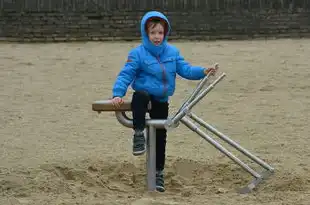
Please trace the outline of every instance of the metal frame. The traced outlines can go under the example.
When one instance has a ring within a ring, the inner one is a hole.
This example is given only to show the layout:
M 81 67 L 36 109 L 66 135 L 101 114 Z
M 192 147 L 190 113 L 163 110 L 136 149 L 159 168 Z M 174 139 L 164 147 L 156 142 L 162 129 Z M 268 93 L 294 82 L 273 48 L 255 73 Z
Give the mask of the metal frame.
M 147 156 L 146 154 L 147 162 L 147 189 L 150 191 L 156 191 L 156 186 L 155 182 L 156 174 L 156 128 L 165 128 L 168 130 L 178 127 L 180 122 L 204 139 L 254 177 L 252 181 L 244 187 L 240 188 L 238 193 L 250 193 L 260 183 L 274 173 L 274 168 L 269 165 L 258 157 L 254 155 L 234 141 L 204 121 L 192 112 L 191 109 L 214 88 L 214 86 L 222 80 L 227 75 L 223 73 L 202 91 L 201 91 L 206 84 L 210 76 L 208 75 L 200 81 L 196 88 L 175 114 L 174 116 L 165 120 L 159 120 L 147 119 L 145 132 L 147 140 Z M 191 121 L 193 120 L 204 128 L 220 138 L 227 143 L 255 162 L 266 170 L 262 173 L 258 173 L 230 152 Z M 125 111 L 119 111 L 115 110 L 117 120 L 123 125 L 132 129 L 133 125 L 132 119 L 127 118 Z M 93 104 L 105 103 L 101 101 L 98 101 Z

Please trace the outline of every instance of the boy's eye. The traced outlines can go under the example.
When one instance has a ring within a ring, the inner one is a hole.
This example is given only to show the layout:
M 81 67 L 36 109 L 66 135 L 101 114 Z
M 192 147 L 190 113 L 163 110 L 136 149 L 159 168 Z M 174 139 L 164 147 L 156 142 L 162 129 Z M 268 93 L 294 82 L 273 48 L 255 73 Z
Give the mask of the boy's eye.
M 151 31 L 151 32 L 149 33 L 153 35 L 157 33 L 161 35 L 164 33 L 160 31 L 160 32 Z

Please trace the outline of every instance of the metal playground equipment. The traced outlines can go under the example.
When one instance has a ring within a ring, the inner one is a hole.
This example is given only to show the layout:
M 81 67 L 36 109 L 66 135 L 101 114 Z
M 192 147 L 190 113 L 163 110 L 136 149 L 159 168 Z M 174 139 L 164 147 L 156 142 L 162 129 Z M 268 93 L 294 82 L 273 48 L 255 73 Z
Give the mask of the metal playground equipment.
M 200 118 L 191 111 L 193 107 L 213 89 L 215 85 L 219 83 L 227 74 L 223 73 L 212 82 L 208 84 L 205 89 L 203 89 L 210 77 L 210 75 L 208 75 L 198 83 L 196 88 L 174 115 L 166 120 L 162 120 L 146 119 L 146 127 L 145 131 L 147 140 L 146 166 L 147 170 L 147 189 L 150 191 L 156 191 L 155 179 L 156 173 L 156 128 L 165 128 L 168 130 L 176 128 L 179 126 L 179 122 L 183 123 L 189 129 L 196 133 L 237 164 L 254 177 L 254 178 L 250 183 L 239 189 L 239 193 L 245 194 L 250 192 L 265 179 L 274 173 L 274 168 L 256 156 L 222 133 Z M 92 110 L 98 112 L 115 112 L 117 120 L 125 127 L 132 128 L 133 124 L 132 120 L 125 113 L 131 111 L 131 102 L 126 100 L 121 107 L 115 108 L 110 100 L 102 100 L 93 102 L 92 106 Z M 191 121 L 191 119 L 230 145 L 265 169 L 263 172 L 259 173 L 253 169 L 230 152 Z

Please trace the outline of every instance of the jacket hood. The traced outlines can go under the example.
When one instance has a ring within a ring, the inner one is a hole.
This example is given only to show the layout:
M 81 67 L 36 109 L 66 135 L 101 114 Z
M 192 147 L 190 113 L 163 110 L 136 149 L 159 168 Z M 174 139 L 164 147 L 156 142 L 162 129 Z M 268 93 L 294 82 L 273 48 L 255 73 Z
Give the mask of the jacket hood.
M 142 43 L 145 48 L 151 53 L 156 56 L 158 56 L 163 52 L 167 45 L 167 39 L 171 29 L 170 24 L 166 16 L 160 12 L 156 11 L 149 11 L 151 12 L 147 12 L 143 17 L 141 21 L 141 29 Z M 157 46 L 152 43 L 149 39 L 147 33 L 145 29 L 145 25 L 149 18 L 154 18 L 155 17 L 160 18 L 166 21 L 168 28 L 163 41 L 162 44 L 161 44 Z

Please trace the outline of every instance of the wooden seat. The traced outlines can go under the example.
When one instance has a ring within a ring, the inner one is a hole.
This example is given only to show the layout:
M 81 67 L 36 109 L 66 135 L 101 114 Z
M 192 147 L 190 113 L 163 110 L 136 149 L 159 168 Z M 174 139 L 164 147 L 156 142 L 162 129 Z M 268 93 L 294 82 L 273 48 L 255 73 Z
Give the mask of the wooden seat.
M 115 107 L 112 103 L 112 100 L 102 100 L 98 101 L 95 101 L 92 105 L 92 110 L 95 111 L 99 112 L 118 111 L 123 112 L 127 111 L 131 111 L 131 101 L 125 101 L 119 108 Z
M 102 112 L 112 112 L 110 111 L 118 112 L 122 112 L 131 111 L 131 101 L 124 101 L 124 102 L 119 108 L 115 107 L 112 103 L 112 100 L 98 100 L 100 101 L 95 101 L 92 105 L 92 109 L 93 111 Z M 151 108 L 151 103 L 149 103 L 148 108 L 148 112 Z

